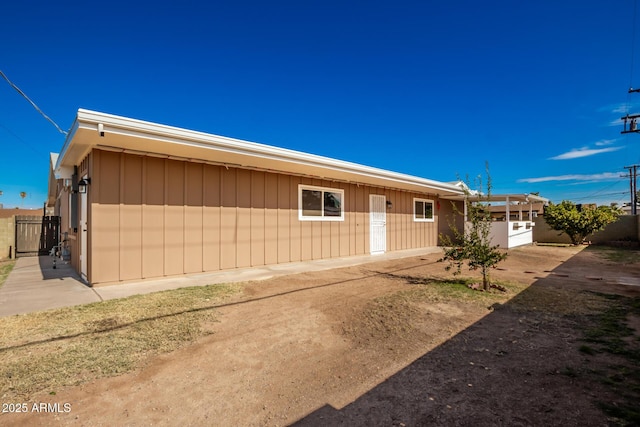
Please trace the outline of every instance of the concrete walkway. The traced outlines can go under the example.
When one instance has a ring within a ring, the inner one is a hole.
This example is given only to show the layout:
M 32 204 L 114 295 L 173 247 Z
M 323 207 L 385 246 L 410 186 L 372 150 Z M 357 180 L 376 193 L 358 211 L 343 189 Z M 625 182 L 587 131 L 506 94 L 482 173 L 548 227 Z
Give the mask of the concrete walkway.
M 4 284 L 0 288 L 0 317 L 90 303 L 148 293 L 192 286 L 201 286 L 220 283 L 242 282 L 267 279 L 279 276 L 351 266 L 379 261 L 418 256 L 440 252 L 441 248 L 425 248 L 414 250 L 407 250 L 390 252 L 380 255 L 370 255 L 309 261 L 229 270 L 223 271 L 119 283 L 106 286 L 88 287 L 70 266 L 58 261 L 57 268 L 53 269 L 52 257 L 48 256 L 18 258 L 15 266 Z

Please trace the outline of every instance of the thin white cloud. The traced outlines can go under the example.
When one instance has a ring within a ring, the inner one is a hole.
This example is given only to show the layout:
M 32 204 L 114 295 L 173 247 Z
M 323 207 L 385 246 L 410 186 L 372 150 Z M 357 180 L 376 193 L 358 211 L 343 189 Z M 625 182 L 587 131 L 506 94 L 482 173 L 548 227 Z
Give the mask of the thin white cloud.
M 618 114 L 625 114 L 629 111 L 630 105 L 628 104 L 620 104 L 612 108 L 612 112 Z
M 618 114 L 625 115 L 634 110 L 638 109 L 640 106 L 640 104 L 636 101 L 633 102 L 623 103 L 604 106 L 596 110 L 602 112 L 609 112 L 614 114 Z
M 616 151 L 624 147 L 613 147 L 597 149 L 591 149 L 587 147 L 583 147 L 578 149 L 574 149 L 568 152 L 549 158 L 551 160 L 563 160 L 579 158 L 591 156 L 603 153 Z
M 614 139 L 604 139 L 606 140 L 601 140 L 596 142 L 595 145 L 598 146 L 603 146 L 610 145 L 616 142 L 616 140 Z
M 612 127 L 614 126 L 619 127 L 617 126 L 622 126 L 624 123 L 622 119 L 616 119 L 614 120 L 609 122 L 608 125 L 608 126 Z
M 535 183 L 555 181 L 591 181 L 596 182 L 620 178 L 620 173 L 610 172 L 604 172 L 606 173 L 592 174 L 572 174 L 555 176 L 551 176 L 532 178 L 525 178 L 516 180 L 519 183 Z

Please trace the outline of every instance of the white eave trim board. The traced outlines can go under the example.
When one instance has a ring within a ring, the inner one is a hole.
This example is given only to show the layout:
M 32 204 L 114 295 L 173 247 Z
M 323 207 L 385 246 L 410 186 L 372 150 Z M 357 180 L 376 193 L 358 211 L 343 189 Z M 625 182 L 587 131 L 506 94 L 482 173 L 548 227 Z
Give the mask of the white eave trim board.
M 440 191 L 456 195 L 462 195 L 463 191 L 458 187 L 451 184 L 414 176 L 366 166 L 354 163 L 278 147 L 236 139 L 154 123 L 87 110 L 79 109 L 76 120 L 65 142 L 58 161 L 58 166 L 63 162 L 71 140 L 79 128 L 98 131 L 98 125 L 102 124 L 105 134 L 115 134 L 131 137 L 154 140 L 163 143 L 185 145 L 207 150 L 215 150 L 238 155 L 315 167 L 331 171 L 354 174 L 371 178 L 388 180 L 392 182 L 418 186 L 435 191 Z

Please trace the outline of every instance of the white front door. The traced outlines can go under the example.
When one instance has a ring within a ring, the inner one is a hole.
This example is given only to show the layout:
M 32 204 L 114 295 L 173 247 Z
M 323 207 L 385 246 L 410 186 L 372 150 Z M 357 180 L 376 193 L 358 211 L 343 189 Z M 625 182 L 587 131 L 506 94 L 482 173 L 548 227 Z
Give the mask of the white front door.
M 88 237 L 87 228 L 87 193 L 79 193 L 80 203 L 79 229 L 80 231 L 80 272 L 83 279 L 87 280 L 87 235 Z M 87 175 L 82 178 L 87 180 Z
M 383 195 L 371 195 L 370 196 L 370 254 L 380 254 L 386 252 L 386 197 Z

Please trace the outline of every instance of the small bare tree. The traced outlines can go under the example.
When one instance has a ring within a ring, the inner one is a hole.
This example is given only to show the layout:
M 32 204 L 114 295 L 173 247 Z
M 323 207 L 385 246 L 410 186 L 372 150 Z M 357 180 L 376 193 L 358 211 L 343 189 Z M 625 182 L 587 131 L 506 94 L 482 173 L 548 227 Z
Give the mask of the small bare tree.
M 454 275 L 460 274 L 462 265 L 466 262 L 470 270 L 481 270 L 484 290 L 489 290 L 490 286 L 489 270 L 507 257 L 507 253 L 499 249 L 499 245 L 492 245 L 490 233 L 492 220 L 489 208 L 489 202 L 491 194 L 491 180 L 487 163 L 486 168 L 487 181 L 486 186 L 486 193 L 482 193 L 482 176 L 477 177 L 478 190 L 473 192 L 469 190 L 469 184 L 467 178 L 467 187 L 464 188 L 466 213 L 465 223 L 462 232 L 453 223 L 449 224 L 453 234 L 453 240 L 450 236 L 444 235 L 439 236 L 443 245 L 444 255 L 439 261 L 445 261 L 449 264 L 444 268 L 448 271 L 454 269 Z M 454 204 L 454 212 L 458 215 L 465 215 L 458 210 Z

